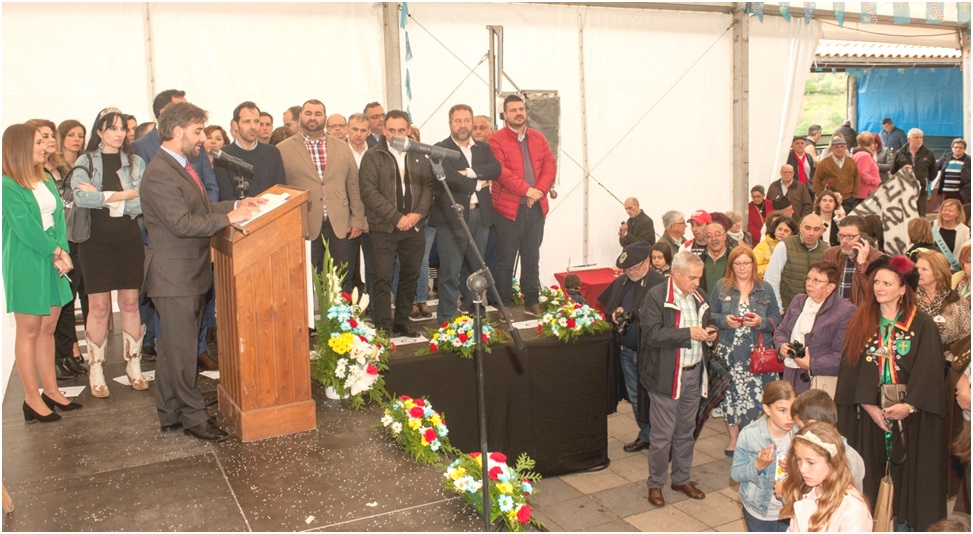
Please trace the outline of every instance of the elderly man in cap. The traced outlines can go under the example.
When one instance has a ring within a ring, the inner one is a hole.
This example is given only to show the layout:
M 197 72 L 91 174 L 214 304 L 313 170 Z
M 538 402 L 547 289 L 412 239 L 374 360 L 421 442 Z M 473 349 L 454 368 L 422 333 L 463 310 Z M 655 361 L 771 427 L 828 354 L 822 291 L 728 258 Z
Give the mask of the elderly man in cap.
M 639 339 L 639 310 L 649 289 L 666 281 L 666 276 L 651 268 L 651 255 L 652 245 L 646 242 L 637 242 L 626 246 L 616 262 L 617 267 L 624 270 L 625 276 L 618 277 L 598 298 L 617 327 L 614 332 L 614 339 L 618 353 L 618 364 L 613 367 L 616 377 L 619 368 L 624 379 L 625 393 L 632 407 L 640 432 L 634 442 L 624 445 L 625 452 L 637 452 L 649 448 L 649 438 L 648 407 L 642 403 L 641 410 L 645 415 L 639 418 L 640 409 L 638 381 L 641 365 L 638 355 Z M 643 399 L 647 399 L 647 393 L 643 391 Z M 621 324 L 628 324 L 623 329 Z
M 846 213 L 850 213 L 854 207 L 856 195 L 860 186 L 860 177 L 857 164 L 852 157 L 847 157 L 847 144 L 843 137 L 835 136 L 832 140 L 829 154 L 821 159 L 813 176 L 813 188 L 816 194 L 820 194 L 823 190 L 831 190 L 840 193 L 842 197 L 842 204 Z
M 706 226 L 713 222 L 711 215 L 707 212 L 703 210 L 695 210 L 689 218 L 689 223 L 694 237 L 683 244 L 680 251 L 688 251 L 695 255 L 699 255 L 705 251 L 707 243 L 705 235 L 706 230 Z
M 793 207 L 793 213 L 788 216 L 798 220 L 813 211 L 813 199 L 808 186 L 795 178 L 794 168 L 789 164 L 784 164 L 780 170 L 780 178 L 769 185 L 767 195 L 773 202 L 779 197 L 786 197 L 789 205 Z M 775 206 L 775 210 L 782 209 Z
M 798 182 L 810 187 L 811 179 L 814 175 L 815 167 L 814 157 L 806 151 L 807 143 L 807 139 L 802 136 L 794 136 L 792 142 L 792 148 L 788 155 L 787 163 L 796 176 Z

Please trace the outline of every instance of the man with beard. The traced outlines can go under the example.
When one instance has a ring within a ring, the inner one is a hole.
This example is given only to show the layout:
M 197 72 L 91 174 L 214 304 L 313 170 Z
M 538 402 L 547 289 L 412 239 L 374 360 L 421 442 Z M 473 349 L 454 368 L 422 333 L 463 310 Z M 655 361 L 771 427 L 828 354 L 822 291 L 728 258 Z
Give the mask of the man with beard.
M 282 158 L 287 184 L 309 191 L 308 231 L 311 242 L 311 264 L 319 273 L 323 266 L 324 247 L 321 236 L 327 241 L 334 264 L 349 263 L 347 241 L 359 237 L 365 225 L 364 208 L 359 191 L 358 169 L 350 148 L 346 142 L 333 136 L 325 135 L 326 110 L 324 104 L 318 100 L 312 99 L 303 104 L 300 118 L 301 132 L 277 144 Z
M 255 103 L 248 101 L 240 104 L 234 109 L 232 123 L 237 124 L 238 136 L 234 142 L 223 147 L 223 152 L 253 165 L 253 175 L 243 177 L 250 186 L 244 196 L 257 196 L 274 185 L 286 183 L 282 159 L 278 148 L 272 145 L 258 142 L 258 135 L 260 111 Z M 214 160 L 217 180 L 220 190 L 220 200 L 231 200 L 239 198 L 235 177 L 240 172 L 219 160 Z
M 363 113 L 369 121 L 370 135 L 366 138 L 366 142 L 369 148 L 373 147 L 383 138 L 385 129 L 385 122 L 384 124 L 385 112 L 383 106 L 377 102 L 371 102 L 365 106 Z
M 249 220 L 257 210 L 259 202 L 250 198 L 237 202 L 211 203 L 207 198 L 199 177 L 186 158 L 200 155 L 200 148 L 205 140 L 204 127 L 208 116 L 205 111 L 189 103 L 171 104 L 160 118 L 158 130 L 163 145 L 145 170 L 140 188 L 144 221 L 149 237 L 146 259 L 145 291 L 155 304 L 162 324 L 155 378 L 156 404 L 162 432 L 176 431 L 182 427 L 187 434 L 206 441 L 221 441 L 228 436 L 207 415 L 203 398 L 195 386 L 198 332 L 206 293 L 212 284 L 213 277 L 210 265 L 210 237 L 228 225 Z
M 460 279 L 460 272 L 465 260 L 467 270 L 475 271 L 479 268 L 475 256 L 468 247 L 476 246 L 482 255 L 485 251 L 489 228 L 483 221 L 480 210 L 491 209 L 489 182 L 500 175 L 500 165 L 487 143 L 478 143 L 471 138 L 473 123 L 472 107 L 460 103 L 449 110 L 450 136 L 436 145 L 460 152 L 464 158 L 460 160 L 442 160 L 446 180 L 440 185 L 435 186 L 435 199 L 429 220 L 430 225 L 436 227 L 440 259 L 439 276 L 439 304 L 437 310 L 437 322 L 451 321 L 457 313 L 457 302 L 460 287 L 466 287 Z M 449 188 L 458 204 L 464 208 L 463 215 L 475 240 L 470 244 L 449 202 L 449 197 L 442 190 L 443 185 Z

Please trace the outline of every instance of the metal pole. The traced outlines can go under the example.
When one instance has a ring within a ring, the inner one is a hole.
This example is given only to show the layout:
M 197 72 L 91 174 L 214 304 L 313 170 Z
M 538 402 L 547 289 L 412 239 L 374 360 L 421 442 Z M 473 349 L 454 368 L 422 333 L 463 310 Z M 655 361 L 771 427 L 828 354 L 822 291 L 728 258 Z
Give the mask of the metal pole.
M 590 175 L 588 148 L 585 77 L 584 44 L 584 18 L 580 8 L 578 14 L 579 73 L 581 122 L 582 155 L 583 177 L 583 215 L 582 246 L 583 264 L 587 264 L 589 257 L 589 207 L 590 197 L 589 193 Z
M 749 124 L 749 20 L 742 7 L 742 3 L 737 4 L 741 6 L 733 13 L 732 76 L 732 114 L 733 118 L 732 173 L 731 194 L 733 209 L 739 213 L 747 213 L 747 205 L 749 201 L 749 144 L 748 140 Z
M 144 8 L 145 53 L 146 57 L 147 67 L 146 71 L 147 75 L 147 82 L 148 98 L 145 100 L 151 102 L 156 94 L 155 77 L 155 67 L 153 53 L 153 38 L 151 18 L 151 14 L 148 1 L 143 4 Z

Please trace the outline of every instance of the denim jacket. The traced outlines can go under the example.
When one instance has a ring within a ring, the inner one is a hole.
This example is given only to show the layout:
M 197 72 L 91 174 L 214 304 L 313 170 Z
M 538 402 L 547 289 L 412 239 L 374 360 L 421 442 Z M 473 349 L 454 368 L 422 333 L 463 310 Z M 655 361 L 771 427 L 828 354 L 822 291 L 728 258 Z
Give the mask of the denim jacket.
M 101 209 L 107 207 L 104 203 L 105 198 L 102 189 L 103 178 L 102 173 L 102 154 L 100 149 L 92 152 L 86 152 L 78 157 L 75 166 L 79 167 L 72 175 L 71 184 L 76 205 L 80 207 L 92 209 Z M 130 158 L 123 153 L 121 159 L 121 167 L 118 174 L 123 190 L 139 190 L 145 164 L 139 156 L 132 154 Z M 140 198 L 125 200 L 124 209 L 124 214 L 134 218 L 141 214 Z M 98 192 L 79 190 L 80 183 L 88 183 L 96 188 Z M 92 163 L 92 176 L 89 176 L 87 170 L 89 157 Z
M 763 470 L 757 471 L 755 465 L 757 456 L 761 449 L 773 443 L 769 430 L 766 416 L 762 416 L 746 427 L 740 432 L 734 454 L 731 469 L 731 477 L 736 481 L 741 483 L 739 495 L 747 509 L 764 517 L 774 496 L 774 488 L 778 451 L 774 452 L 774 460 Z M 792 436 L 797 430 L 796 424 L 791 431 Z
M 763 338 L 765 347 L 773 347 L 773 335 L 775 327 L 781 324 L 781 313 L 772 289 L 766 282 L 754 284 L 749 296 L 749 305 L 751 312 L 761 316 L 761 327 L 751 329 L 751 336 L 755 344 L 759 333 L 765 334 Z M 726 325 L 726 316 L 730 315 L 737 316 L 741 297 L 740 290 L 734 285 L 728 287 L 725 281 L 721 280 L 710 294 L 710 304 L 711 316 L 719 330 L 719 343 L 728 346 L 733 345 L 736 330 Z

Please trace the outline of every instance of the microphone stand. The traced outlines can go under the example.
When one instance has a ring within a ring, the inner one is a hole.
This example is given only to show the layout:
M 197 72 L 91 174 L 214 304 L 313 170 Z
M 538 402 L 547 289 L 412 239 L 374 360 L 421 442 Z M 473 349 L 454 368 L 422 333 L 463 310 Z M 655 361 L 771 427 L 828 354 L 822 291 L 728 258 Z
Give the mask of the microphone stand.
M 479 270 L 471 274 L 467 280 L 467 287 L 473 292 L 476 353 L 476 363 L 480 444 L 480 451 L 482 462 L 482 506 L 485 532 L 491 531 L 488 465 L 489 460 L 488 451 L 484 365 L 484 355 L 482 337 L 482 318 L 485 314 L 483 299 L 485 289 L 490 288 L 518 350 L 524 350 L 524 345 L 519 333 L 512 325 L 512 320 L 500 297 L 495 281 L 476 245 L 468 225 L 463 215 L 464 207 L 457 203 L 444 178 L 446 178 L 441 159 L 429 157 L 429 160 L 437 180 L 441 183 L 451 206 L 463 230 L 479 264 Z
M 234 177 L 235 190 L 237 194 L 239 200 L 245 199 L 248 192 L 250 188 L 250 183 L 242 175 L 237 172 Z

